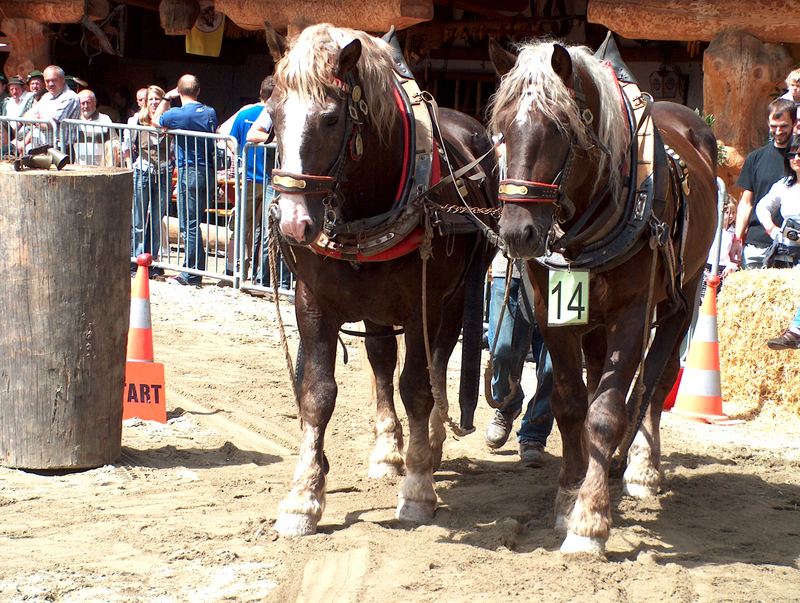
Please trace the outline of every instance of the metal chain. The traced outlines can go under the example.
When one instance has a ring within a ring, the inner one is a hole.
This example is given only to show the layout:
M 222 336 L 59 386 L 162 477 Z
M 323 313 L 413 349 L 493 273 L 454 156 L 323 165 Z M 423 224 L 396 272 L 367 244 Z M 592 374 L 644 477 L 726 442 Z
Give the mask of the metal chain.
M 470 207 L 455 205 L 441 205 L 431 202 L 431 204 L 437 209 L 446 213 L 459 214 L 466 214 L 471 212 L 476 214 L 487 215 L 499 218 L 502 212 L 502 207 L 490 208 Z

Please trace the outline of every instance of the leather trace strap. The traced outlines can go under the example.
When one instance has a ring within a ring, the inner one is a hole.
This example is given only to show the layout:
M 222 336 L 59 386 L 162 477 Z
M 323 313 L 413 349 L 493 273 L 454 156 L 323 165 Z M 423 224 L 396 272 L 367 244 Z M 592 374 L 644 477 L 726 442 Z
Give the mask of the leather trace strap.
M 559 195 L 559 186 L 555 184 L 550 184 L 533 181 L 510 179 L 504 179 L 500 181 L 498 192 L 499 192 L 498 200 L 508 203 L 555 203 Z
M 282 193 L 291 194 L 327 194 L 332 192 L 335 182 L 335 178 L 331 176 L 323 176 L 302 174 L 302 175 L 279 170 L 272 170 L 272 184 L 274 189 Z

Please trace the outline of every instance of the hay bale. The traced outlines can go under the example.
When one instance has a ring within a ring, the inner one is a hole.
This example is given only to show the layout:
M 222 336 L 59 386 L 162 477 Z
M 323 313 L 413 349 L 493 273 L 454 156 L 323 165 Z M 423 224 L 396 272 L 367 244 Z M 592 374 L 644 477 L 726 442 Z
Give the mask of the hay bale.
M 800 304 L 800 271 L 788 269 L 770 269 L 745 271 L 732 274 L 726 280 L 718 300 L 718 331 L 720 346 L 720 368 L 723 399 L 727 402 L 725 411 L 741 418 L 753 417 L 764 411 L 774 415 L 787 411 L 800 416 L 800 350 L 773 351 L 766 346 L 766 340 L 779 335 L 788 325 Z

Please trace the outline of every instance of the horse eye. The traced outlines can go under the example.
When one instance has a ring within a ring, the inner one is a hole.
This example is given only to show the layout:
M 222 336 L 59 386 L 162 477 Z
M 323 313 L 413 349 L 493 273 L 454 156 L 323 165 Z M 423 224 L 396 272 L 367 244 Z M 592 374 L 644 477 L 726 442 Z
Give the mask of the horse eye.
M 332 126 L 337 124 L 339 120 L 339 114 L 335 112 L 330 112 L 332 113 L 327 113 L 322 116 L 322 120 L 325 126 Z

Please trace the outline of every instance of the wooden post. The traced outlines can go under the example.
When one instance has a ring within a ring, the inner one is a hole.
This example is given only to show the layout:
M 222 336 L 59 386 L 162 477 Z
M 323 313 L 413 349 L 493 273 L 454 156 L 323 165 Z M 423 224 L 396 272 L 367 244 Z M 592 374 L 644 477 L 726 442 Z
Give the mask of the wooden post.
M 9 164 L 1 164 L 0 169 L 0 272 L 4 281 L 0 291 L 0 306 L 3 316 L 0 326 L 0 465 L 32 469 L 90 468 L 113 462 L 120 454 L 122 402 L 130 296 L 129 274 L 132 180 L 129 170 L 69 166 L 60 172 L 39 170 L 14 172 Z

